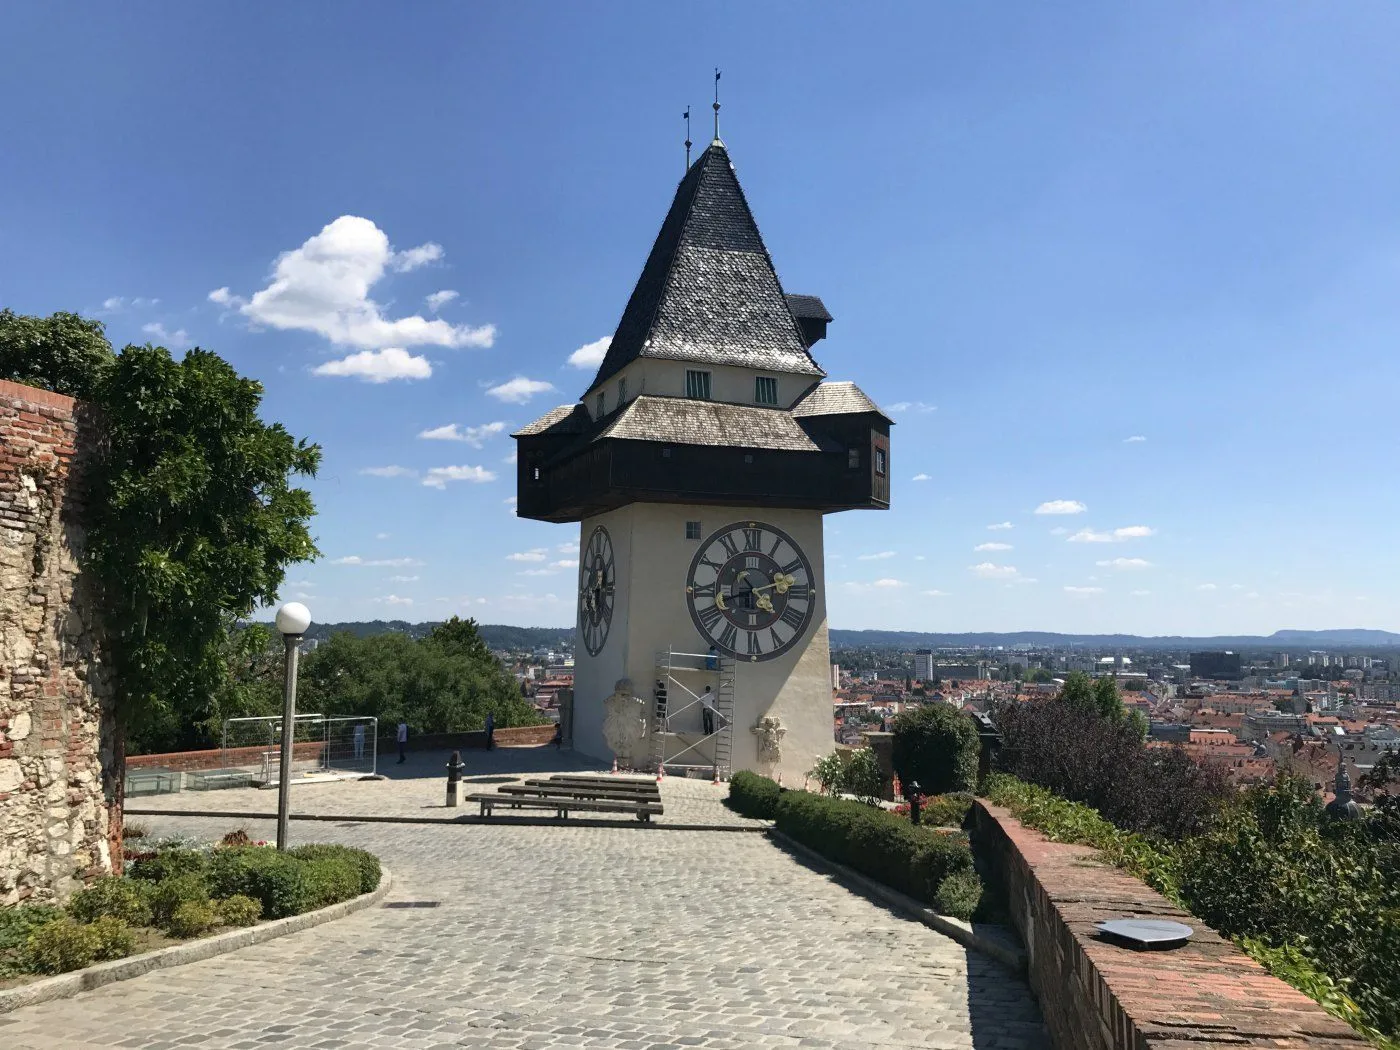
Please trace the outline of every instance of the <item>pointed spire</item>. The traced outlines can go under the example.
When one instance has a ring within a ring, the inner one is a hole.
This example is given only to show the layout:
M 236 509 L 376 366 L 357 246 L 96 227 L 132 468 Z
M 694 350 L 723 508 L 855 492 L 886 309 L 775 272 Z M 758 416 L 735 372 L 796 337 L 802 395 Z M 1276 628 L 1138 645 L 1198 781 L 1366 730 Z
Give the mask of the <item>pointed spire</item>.
M 691 149 L 693 145 L 691 134 L 690 120 L 691 120 L 690 106 L 686 106 L 683 116 L 686 126 L 686 136 L 684 144 L 685 150 L 685 170 L 688 171 L 691 164 Z
M 715 66 L 714 77 L 714 101 L 712 106 L 714 113 L 714 134 L 712 144 L 722 146 L 723 145 L 719 132 L 719 114 L 721 106 L 719 99 L 719 84 L 721 77 L 721 70 Z

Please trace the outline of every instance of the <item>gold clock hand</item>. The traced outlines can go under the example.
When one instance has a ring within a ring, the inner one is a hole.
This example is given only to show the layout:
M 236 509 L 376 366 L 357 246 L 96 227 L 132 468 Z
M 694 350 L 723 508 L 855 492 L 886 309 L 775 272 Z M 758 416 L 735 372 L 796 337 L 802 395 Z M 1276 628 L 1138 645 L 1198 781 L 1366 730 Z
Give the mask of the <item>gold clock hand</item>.
M 756 604 L 758 609 L 765 612 L 774 612 L 774 608 L 770 596 L 765 594 L 760 594 L 757 599 Z
M 723 593 L 717 587 L 715 597 L 715 603 L 718 608 L 723 611 L 728 611 L 728 608 L 725 603 Z

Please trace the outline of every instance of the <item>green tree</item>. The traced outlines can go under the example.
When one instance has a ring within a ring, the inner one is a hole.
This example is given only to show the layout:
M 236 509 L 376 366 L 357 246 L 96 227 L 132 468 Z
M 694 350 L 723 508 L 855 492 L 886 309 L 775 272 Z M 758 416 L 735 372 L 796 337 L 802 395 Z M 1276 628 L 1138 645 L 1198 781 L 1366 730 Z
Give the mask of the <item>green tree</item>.
M 1081 671 L 1075 671 L 1068 674 L 1057 698 L 1061 701 L 1080 711 L 1092 711 L 1097 709 L 1094 695 L 1093 682 L 1089 675 Z
M 1134 708 L 1126 713 L 1126 723 L 1130 728 L 1139 742 L 1145 741 L 1150 730 L 1150 722 L 1140 709 Z
M 102 322 L 85 319 L 73 313 L 57 312 L 48 317 L 24 316 L 0 309 L 0 378 L 42 388 L 65 395 L 91 400 L 115 361 L 115 356 L 105 336 Z
M 917 783 L 925 794 L 941 794 L 953 791 L 971 790 L 975 786 L 980 745 L 974 721 L 948 704 L 935 702 L 901 713 L 893 722 L 892 763 L 903 784 Z
M 1103 676 L 1093 681 L 1092 691 L 1094 706 L 1100 716 L 1114 723 L 1121 722 L 1124 717 L 1124 708 L 1115 676 Z
M 1041 667 L 1029 669 L 1025 680 L 1030 683 L 1048 683 L 1053 681 L 1053 675 L 1048 669 Z

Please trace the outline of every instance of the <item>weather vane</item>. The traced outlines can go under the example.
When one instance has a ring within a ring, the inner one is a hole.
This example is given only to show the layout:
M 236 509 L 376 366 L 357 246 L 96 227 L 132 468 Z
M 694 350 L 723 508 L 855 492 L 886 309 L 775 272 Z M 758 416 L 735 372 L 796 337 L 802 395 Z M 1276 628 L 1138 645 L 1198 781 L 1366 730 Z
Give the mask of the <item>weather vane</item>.
M 713 104 L 714 118 L 714 141 L 719 142 L 719 114 L 720 110 L 719 93 L 719 84 L 721 77 L 721 70 L 716 66 L 714 74 L 714 100 Z
M 691 150 L 693 143 L 691 139 L 691 128 L 690 123 L 691 115 L 689 106 L 687 106 L 683 115 L 686 125 L 686 138 L 684 143 L 686 152 L 686 170 L 689 171 Z

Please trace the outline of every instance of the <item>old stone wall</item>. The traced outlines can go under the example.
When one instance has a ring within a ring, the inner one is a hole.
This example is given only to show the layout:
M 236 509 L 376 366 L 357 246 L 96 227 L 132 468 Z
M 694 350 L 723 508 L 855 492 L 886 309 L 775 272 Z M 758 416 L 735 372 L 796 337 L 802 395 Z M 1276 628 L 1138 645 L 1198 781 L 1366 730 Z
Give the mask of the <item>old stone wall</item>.
M 67 397 L 0 380 L 0 906 L 65 896 L 87 879 L 120 867 L 119 764 L 110 683 L 101 659 L 93 602 L 77 561 L 84 537 L 79 520 L 86 472 L 96 438 L 93 410 Z

